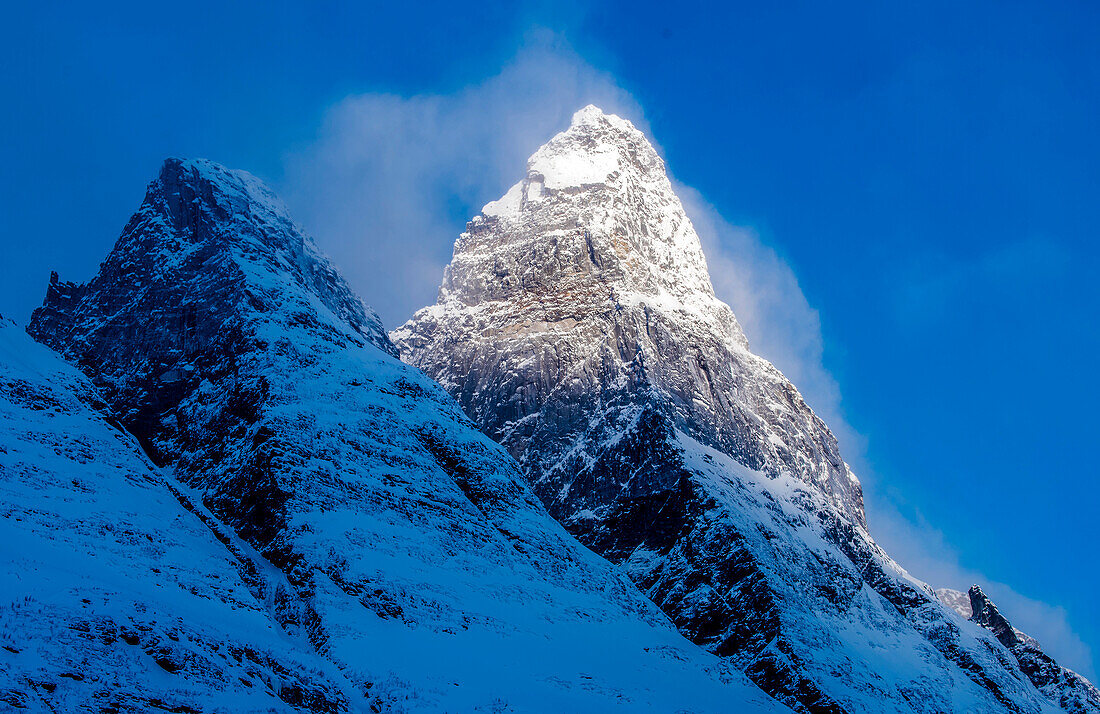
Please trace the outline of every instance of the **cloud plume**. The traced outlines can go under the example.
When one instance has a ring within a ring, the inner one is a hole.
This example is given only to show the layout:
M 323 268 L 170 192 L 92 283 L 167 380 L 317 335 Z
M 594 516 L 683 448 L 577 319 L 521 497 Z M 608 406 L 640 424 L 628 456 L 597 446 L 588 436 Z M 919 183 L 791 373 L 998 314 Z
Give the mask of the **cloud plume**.
M 535 37 L 498 75 L 452 94 L 403 96 L 371 93 L 347 97 L 328 111 L 316 143 L 288 157 L 286 195 L 298 218 L 315 233 L 321 246 L 346 270 L 353 285 L 391 327 L 409 318 L 415 309 L 433 303 L 452 245 L 466 220 L 501 194 L 522 175 L 527 157 L 555 133 L 565 128 L 574 110 L 590 102 L 644 125 L 639 106 L 607 75 L 583 63 L 558 37 L 542 34 Z

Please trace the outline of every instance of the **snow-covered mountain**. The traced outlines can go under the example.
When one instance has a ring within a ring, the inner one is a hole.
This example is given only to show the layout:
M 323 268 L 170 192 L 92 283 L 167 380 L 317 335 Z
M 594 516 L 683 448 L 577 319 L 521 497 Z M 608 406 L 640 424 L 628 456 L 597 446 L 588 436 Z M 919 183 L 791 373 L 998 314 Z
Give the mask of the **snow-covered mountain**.
M 692 640 L 733 662 L 775 698 L 802 712 L 921 711 L 1039 712 L 1053 708 L 1008 650 L 987 631 L 960 619 L 888 557 L 866 532 L 860 484 L 841 458 L 835 438 L 785 377 L 767 361 L 753 354 L 730 308 L 715 297 L 698 238 L 667 178 L 663 161 L 642 133 L 628 122 L 589 106 L 529 159 L 525 177 L 468 223 L 444 277 L 438 300 L 390 335 L 403 357 L 440 382 L 484 431 L 512 452 L 547 509 L 584 543 L 620 566 Z
M 45 305 L 34 313 L 29 332 L 82 368 L 156 464 L 187 487 L 210 520 L 259 554 L 287 585 L 287 607 L 268 601 L 268 611 L 285 632 L 308 644 L 372 711 L 524 712 L 771 711 L 780 708 L 730 664 L 689 643 L 626 577 L 578 543 L 547 514 L 507 452 L 478 431 L 447 393 L 416 369 L 400 363 L 376 316 L 361 304 L 271 193 L 252 177 L 205 161 L 168 160 L 95 278 L 83 286 L 52 279 Z M 81 549 L 96 527 L 72 514 L 73 547 Z M 171 512 L 150 501 L 150 514 L 172 536 Z M 89 446 L 80 457 L 105 465 L 116 456 Z M 347 701 L 301 708 L 319 711 L 357 709 L 352 696 Z M 218 598 L 221 591 L 195 583 L 195 598 Z M 128 453 L 129 462 L 145 468 L 137 453 Z M 154 531 L 149 549 L 164 541 Z

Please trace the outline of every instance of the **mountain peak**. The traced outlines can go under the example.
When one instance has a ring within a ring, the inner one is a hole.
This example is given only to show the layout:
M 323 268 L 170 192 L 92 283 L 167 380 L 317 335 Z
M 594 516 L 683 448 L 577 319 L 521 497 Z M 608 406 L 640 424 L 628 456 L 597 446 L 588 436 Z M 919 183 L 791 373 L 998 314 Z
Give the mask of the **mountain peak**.
M 617 174 L 625 180 L 645 177 L 656 181 L 667 180 L 664 163 L 646 136 L 629 121 L 613 114 L 604 113 L 600 108 L 590 104 L 575 113 L 569 128 L 550 139 L 528 160 L 528 177 L 541 177 L 543 187 L 561 189 L 606 184 Z
M 632 122 L 615 114 L 605 112 L 599 107 L 593 104 L 589 104 L 574 113 L 571 120 L 570 129 L 574 129 L 584 126 L 602 126 L 612 128 L 624 133 L 641 134 Z
M 971 603 L 972 615 L 970 619 L 991 631 L 1001 643 L 1010 648 L 1020 642 L 1018 634 L 1008 621 L 999 611 L 996 605 L 992 602 L 979 585 L 975 584 L 971 586 L 968 592 Z
M 278 198 L 262 181 L 247 171 L 229 168 L 212 160 L 201 158 L 168 157 L 163 160 L 157 179 L 166 185 L 190 184 L 194 185 L 198 182 L 207 182 L 222 192 L 243 194 L 268 199 L 278 203 Z
M 590 105 L 575 113 L 573 125 L 551 138 L 529 158 L 523 178 L 471 220 L 457 242 L 435 306 L 423 310 L 391 335 L 405 357 L 443 383 L 490 435 L 504 441 L 516 456 L 538 450 L 539 464 L 531 463 L 533 481 L 552 480 L 557 457 L 567 458 L 585 420 L 562 420 L 558 417 L 594 408 L 576 380 L 606 395 L 621 392 L 622 403 L 644 401 L 654 394 L 667 418 L 686 433 L 756 469 L 797 474 L 815 485 L 857 524 L 865 523 L 859 483 L 841 458 L 834 437 L 775 367 L 749 352 L 747 340 L 731 309 L 715 296 L 701 242 L 651 142 L 629 122 Z M 547 431 L 564 430 L 549 441 L 562 452 L 531 446 L 531 432 L 545 422 Z M 453 339 L 469 330 L 470 341 L 462 355 Z M 511 369 L 516 376 L 502 386 L 495 381 Z M 500 393 L 523 384 L 523 396 Z M 555 355 L 548 363 L 530 356 Z
M 575 112 L 572 117 L 571 125 L 575 126 L 584 123 L 592 123 L 606 116 L 602 109 L 593 104 L 588 104 Z
M 178 225 L 186 224 L 194 217 L 195 211 L 212 210 L 223 220 L 238 214 L 253 214 L 266 220 L 288 225 L 294 224 L 286 207 L 273 191 L 259 179 L 247 171 L 230 169 L 209 159 L 189 159 L 170 157 L 163 162 L 157 178 L 149 186 L 146 199 L 148 204 L 150 196 L 164 198 L 167 215 Z
M 500 199 L 489 203 L 482 209 L 482 215 L 496 217 L 519 213 L 535 208 L 537 203 L 559 191 L 583 192 L 591 198 L 594 191 L 602 187 L 616 188 L 621 185 L 630 185 L 654 195 L 655 200 L 665 201 L 672 190 L 665 171 L 664 163 L 644 134 L 629 121 L 590 104 L 574 113 L 570 126 L 550 139 L 528 159 L 526 176 Z
M 572 126 L 551 138 L 528 159 L 524 177 L 501 198 L 486 205 L 460 238 L 443 288 L 444 294 L 465 292 L 482 284 L 465 286 L 467 247 L 511 254 L 522 243 L 533 240 L 539 245 L 569 243 L 568 255 L 560 253 L 553 261 L 564 259 L 570 264 L 558 266 L 563 275 L 572 275 L 606 296 L 606 285 L 625 299 L 642 294 L 652 304 L 658 298 L 696 312 L 715 297 L 700 240 L 670 182 L 662 159 L 644 134 L 628 121 L 589 105 L 575 113 Z M 730 314 L 723 327 L 737 345 L 746 343 L 740 329 Z M 579 262 L 573 261 L 573 247 L 579 248 Z M 477 298 L 467 295 L 459 298 L 468 302 Z M 485 266 L 470 266 L 480 273 Z
M 284 205 L 269 188 L 248 172 L 230 170 L 210 160 L 171 158 L 166 160 L 95 277 L 83 286 L 51 278 L 44 304 L 33 313 L 28 329 L 34 337 L 75 360 L 103 361 L 107 356 L 91 348 L 112 352 L 110 361 L 123 365 L 135 390 L 143 380 L 175 390 L 177 374 L 187 374 L 195 355 L 224 357 L 241 350 L 244 343 L 269 341 L 274 323 L 299 339 L 314 337 L 331 344 L 369 343 L 392 355 L 396 354 L 377 316 L 356 297 L 336 270 L 289 216 Z M 146 364 L 144 354 L 154 341 L 174 358 L 164 364 Z M 148 314 L 169 315 L 174 328 L 156 334 L 148 327 Z M 71 332 L 84 335 L 82 342 L 69 341 Z

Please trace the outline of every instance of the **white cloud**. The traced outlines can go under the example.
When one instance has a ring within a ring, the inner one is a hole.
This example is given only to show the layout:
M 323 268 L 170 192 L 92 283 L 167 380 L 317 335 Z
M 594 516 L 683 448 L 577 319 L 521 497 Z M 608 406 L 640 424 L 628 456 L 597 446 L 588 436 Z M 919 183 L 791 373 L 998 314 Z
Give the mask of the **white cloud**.
M 312 231 L 358 292 L 377 309 L 387 326 L 399 325 L 417 309 L 434 302 L 443 271 L 464 221 L 522 177 L 527 157 L 553 134 L 567 127 L 572 112 L 590 102 L 628 118 L 648 133 L 641 108 L 613 77 L 588 65 L 555 35 L 537 34 L 499 74 L 450 94 L 403 96 L 379 93 L 353 94 L 329 109 L 315 143 L 287 157 L 285 196 L 297 218 Z M 754 350 L 774 362 L 800 389 L 807 401 L 835 432 L 847 458 L 863 479 L 868 497 L 868 517 L 875 536 L 913 574 L 937 586 L 964 588 L 978 581 L 1016 625 L 1039 639 L 1053 655 L 1089 676 L 1092 672 L 1091 652 L 1069 626 L 1064 610 L 1032 600 L 960 566 L 958 554 L 945 544 L 942 534 L 915 516 L 903 515 L 896 491 L 888 493 L 863 464 L 864 439 L 844 420 L 839 387 L 822 362 L 824 345 L 818 313 L 808 302 L 792 269 L 750 228 L 732 225 L 693 187 L 675 185 L 702 239 L 717 294 L 732 306 Z
M 527 157 L 555 133 L 567 127 L 573 111 L 591 102 L 645 126 L 639 106 L 607 75 L 586 64 L 556 36 L 542 32 L 532 37 L 517 57 L 496 76 L 451 94 L 403 96 L 371 93 L 350 96 L 329 109 L 316 143 L 288 158 L 286 199 L 300 221 L 314 233 L 323 249 L 343 268 L 352 284 L 390 327 L 401 323 L 418 308 L 434 302 L 444 265 L 449 261 L 454 240 L 467 219 L 522 176 Z

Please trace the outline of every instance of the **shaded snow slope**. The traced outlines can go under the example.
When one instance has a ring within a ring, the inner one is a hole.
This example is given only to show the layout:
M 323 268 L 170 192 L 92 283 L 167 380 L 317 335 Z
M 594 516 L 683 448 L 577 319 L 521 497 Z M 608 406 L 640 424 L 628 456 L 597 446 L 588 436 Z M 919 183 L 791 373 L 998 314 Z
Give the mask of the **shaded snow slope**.
M 33 315 L 30 332 L 74 361 L 100 385 L 147 450 L 198 492 L 209 508 L 284 572 L 306 609 L 303 625 L 313 646 L 339 669 L 375 707 L 387 711 L 511 712 L 768 711 L 777 706 L 731 666 L 689 643 L 630 581 L 574 540 L 546 513 L 509 455 L 475 428 L 445 391 L 417 370 L 398 361 L 376 321 L 284 214 L 268 205 L 269 195 L 248 176 L 207 162 L 169 160 L 96 277 L 83 287 L 53 281 L 44 306 Z
M 876 545 L 866 531 L 859 482 L 844 463 L 832 434 L 778 370 L 751 352 L 730 308 L 715 297 L 698 237 L 670 185 L 663 162 L 641 132 L 620 118 L 588 106 L 529 159 L 524 178 L 467 224 L 444 276 L 438 301 L 390 334 L 404 358 L 440 382 L 484 431 L 511 451 L 549 511 L 580 540 L 622 567 L 692 640 L 737 664 L 774 697 L 804 712 L 919 711 L 1044 711 L 1050 706 L 995 638 L 946 611 L 928 586 L 911 578 Z
M 318 656 L 305 638 L 284 632 L 271 613 L 275 601 L 290 594 L 279 578 L 267 575 L 243 543 L 227 548 L 203 520 L 211 517 L 193 504 L 191 513 L 172 492 L 181 489 L 147 460 L 133 438 L 107 423 L 96 410 L 103 406 L 86 378 L 12 324 L 0 318 L 0 647 L 0 709 L 49 712 L 105 711 L 265 712 L 358 710 L 361 702 L 335 668 Z

